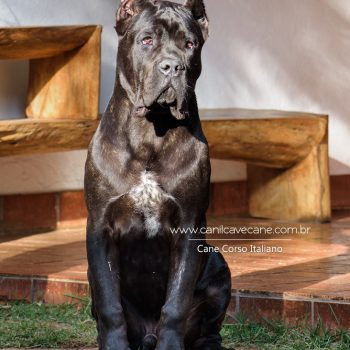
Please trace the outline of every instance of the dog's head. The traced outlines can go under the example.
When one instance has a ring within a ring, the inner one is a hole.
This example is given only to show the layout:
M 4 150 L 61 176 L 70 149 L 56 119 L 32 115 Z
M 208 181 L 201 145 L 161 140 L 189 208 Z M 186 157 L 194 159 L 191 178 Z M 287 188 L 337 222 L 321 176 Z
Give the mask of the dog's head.
M 167 1 L 157 0 L 122 0 L 117 13 L 116 29 L 119 36 L 118 71 L 120 82 L 132 99 L 137 110 L 143 112 L 159 106 L 170 109 L 173 116 L 178 119 L 185 119 L 189 112 L 189 102 L 193 99 L 196 82 L 201 72 L 201 49 L 208 35 L 208 21 L 203 0 L 186 0 L 184 4 L 179 4 Z

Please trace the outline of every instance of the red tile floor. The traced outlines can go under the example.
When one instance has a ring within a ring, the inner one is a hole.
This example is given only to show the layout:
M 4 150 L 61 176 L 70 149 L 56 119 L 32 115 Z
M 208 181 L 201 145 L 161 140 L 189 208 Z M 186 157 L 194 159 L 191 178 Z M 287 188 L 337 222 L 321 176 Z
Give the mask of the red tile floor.
M 232 274 L 232 300 L 229 310 L 230 315 L 240 312 L 252 319 L 266 318 L 273 319 L 282 319 L 288 323 L 300 323 L 315 324 L 321 319 L 326 326 L 350 328 L 350 212 L 337 212 L 331 224 L 294 224 L 262 220 L 225 217 L 209 217 L 209 226 L 222 231 L 222 227 L 232 231 L 228 234 L 218 233 L 206 235 L 220 250 L 235 249 L 237 251 L 224 253 Z M 0 299 L 42 301 L 50 303 L 57 303 L 77 301 L 77 297 L 88 295 L 88 287 L 86 276 L 85 234 L 83 229 L 63 230 L 20 237 L 0 237 Z M 238 230 L 256 231 L 261 230 L 260 234 L 232 232 L 234 226 Z M 257 252 L 261 246 L 280 251 L 278 252 Z M 281 234 L 281 229 L 293 231 L 286 234 Z M 310 231 L 301 235 L 300 228 Z M 265 234 L 269 229 L 273 234 Z

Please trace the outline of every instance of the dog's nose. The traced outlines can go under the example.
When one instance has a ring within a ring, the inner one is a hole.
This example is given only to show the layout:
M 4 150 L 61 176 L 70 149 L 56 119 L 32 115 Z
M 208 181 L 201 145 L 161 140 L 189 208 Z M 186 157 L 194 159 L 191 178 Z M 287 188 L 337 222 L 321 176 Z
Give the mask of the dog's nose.
M 161 72 L 165 75 L 167 75 L 176 76 L 182 73 L 185 69 L 185 67 L 180 60 L 174 59 L 166 59 L 162 61 L 161 61 L 159 65 L 159 68 Z

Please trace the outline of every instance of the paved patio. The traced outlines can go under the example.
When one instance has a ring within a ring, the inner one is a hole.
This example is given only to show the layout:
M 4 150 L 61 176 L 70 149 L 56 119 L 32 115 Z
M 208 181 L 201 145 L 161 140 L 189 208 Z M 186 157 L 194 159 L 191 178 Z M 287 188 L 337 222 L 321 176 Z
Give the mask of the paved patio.
M 206 235 L 210 243 L 225 251 L 230 250 L 224 254 L 232 272 L 232 301 L 229 312 L 232 317 L 236 312 L 241 312 L 253 319 L 264 317 L 282 319 L 290 323 L 302 322 L 314 324 L 320 319 L 330 327 L 350 327 L 350 212 L 337 212 L 331 224 L 294 224 L 261 220 L 226 217 L 209 217 L 209 225 L 215 233 Z M 26 300 L 31 302 L 40 300 L 50 303 L 75 302 L 79 297 L 88 295 L 88 286 L 86 278 L 85 231 L 83 227 L 71 230 L 63 230 L 19 237 L 1 237 L 0 242 L 0 298 Z

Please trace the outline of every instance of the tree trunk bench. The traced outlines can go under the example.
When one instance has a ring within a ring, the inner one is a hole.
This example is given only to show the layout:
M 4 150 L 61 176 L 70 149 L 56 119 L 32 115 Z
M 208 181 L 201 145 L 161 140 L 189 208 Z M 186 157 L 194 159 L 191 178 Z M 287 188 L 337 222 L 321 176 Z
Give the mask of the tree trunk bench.
M 324 115 L 290 112 L 259 110 L 221 109 L 223 110 L 201 110 L 204 131 L 208 139 L 212 158 L 236 160 L 246 162 L 248 167 L 249 209 L 251 217 L 266 218 L 280 220 L 328 222 L 331 218 L 328 152 L 328 117 Z
M 58 151 L 65 151 L 86 148 L 98 124 L 99 110 L 100 79 L 101 43 L 101 26 L 95 25 L 85 25 L 81 26 L 25 27 L 18 27 L 0 28 L 0 60 L 15 60 L 20 59 L 29 60 L 29 74 L 25 115 L 28 118 L 15 120 L 0 120 L 0 156 L 6 156 Z
M 280 220 L 328 222 L 331 218 L 328 155 L 328 116 L 288 112 L 228 109 L 230 110 L 201 110 L 203 128 L 208 140 L 211 158 L 242 161 L 248 163 L 249 210 L 250 216 Z M 98 124 L 98 120 L 50 120 L 24 119 L 22 120 L 0 121 L 0 156 L 86 149 Z
M 327 221 L 331 218 L 328 161 L 328 116 L 301 113 L 255 110 L 219 109 L 217 110 L 202 110 L 203 127 L 208 140 L 212 158 L 238 160 L 248 163 L 249 205 L 250 214 L 255 217 L 289 220 L 308 221 Z M 86 149 L 98 125 L 101 26 L 90 26 L 75 26 L 24 28 L 0 28 L 0 59 L 30 59 L 30 67 L 26 111 L 26 119 L 0 121 L 0 156 Z

